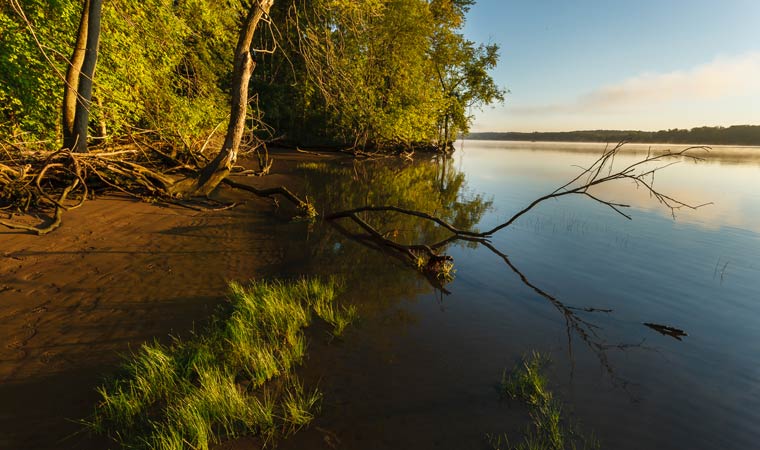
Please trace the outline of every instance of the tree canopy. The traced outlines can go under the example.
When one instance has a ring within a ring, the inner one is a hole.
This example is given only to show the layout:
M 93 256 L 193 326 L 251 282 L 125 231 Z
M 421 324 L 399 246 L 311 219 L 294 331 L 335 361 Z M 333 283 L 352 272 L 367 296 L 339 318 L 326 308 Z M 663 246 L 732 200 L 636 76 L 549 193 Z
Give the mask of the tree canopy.
M 439 144 L 468 129 L 472 108 L 503 99 L 503 93 L 487 73 L 498 61 L 498 46 L 477 44 L 464 38 L 462 28 L 472 0 L 288 0 L 275 2 L 252 47 L 256 66 L 251 85 L 252 105 L 248 129 L 304 144 L 357 145 L 375 147 L 402 147 Z M 118 139 L 128 134 L 152 130 L 180 147 L 206 137 L 227 116 L 233 69 L 232 59 L 237 35 L 248 7 L 247 2 L 198 0 L 149 0 L 137 3 L 125 0 L 111 0 L 103 4 L 100 48 L 89 111 L 91 136 L 95 139 Z M 0 134 L 8 141 L 45 142 L 50 149 L 60 145 L 62 133 L 60 115 L 66 74 L 84 2 L 80 0 L 14 0 L 0 5 Z

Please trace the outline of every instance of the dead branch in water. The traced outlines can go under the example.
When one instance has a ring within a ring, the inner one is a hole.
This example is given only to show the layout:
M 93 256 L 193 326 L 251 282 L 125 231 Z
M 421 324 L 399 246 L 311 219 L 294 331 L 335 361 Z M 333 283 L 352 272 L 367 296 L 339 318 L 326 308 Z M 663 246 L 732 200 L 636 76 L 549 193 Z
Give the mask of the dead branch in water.
M 643 188 L 659 203 L 669 209 L 674 218 L 677 210 L 682 208 L 695 209 L 711 204 L 707 203 L 695 205 L 684 202 L 662 192 L 655 188 L 654 181 L 656 173 L 679 162 L 683 158 L 694 161 L 703 161 L 701 157 L 691 154 L 697 151 L 709 151 L 708 147 L 689 147 L 676 152 L 667 152 L 660 154 L 647 153 L 646 157 L 618 170 L 613 172 L 614 159 L 626 143 L 622 142 L 611 148 L 606 148 L 602 155 L 590 166 L 582 169 L 581 173 L 571 180 L 548 194 L 536 199 L 509 219 L 487 231 L 481 232 L 459 229 L 440 218 L 424 212 L 411 210 L 391 205 L 377 206 L 367 206 L 333 213 L 326 216 L 326 220 L 336 220 L 342 218 L 349 218 L 357 222 L 357 213 L 368 212 L 393 212 L 421 218 L 435 223 L 451 232 L 453 236 L 442 243 L 457 239 L 478 238 L 488 238 L 497 232 L 512 225 L 519 218 L 543 202 L 569 195 L 583 195 L 598 203 L 605 205 L 624 217 L 630 220 L 631 216 L 622 210 L 631 206 L 611 200 L 605 200 L 591 193 L 591 189 L 602 184 L 620 180 L 633 182 L 635 186 Z M 443 243 L 431 245 L 432 249 Z M 660 164 L 651 168 L 651 164 Z
M 642 187 L 662 205 L 669 209 L 674 219 L 676 210 L 683 208 L 696 209 L 712 203 L 708 203 L 696 205 L 689 204 L 672 197 L 657 190 L 654 185 L 655 173 L 679 162 L 678 159 L 684 158 L 694 161 L 704 161 L 702 157 L 690 154 L 698 150 L 709 152 L 709 147 L 699 146 L 689 147 L 676 152 L 667 151 L 657 155 L 648 152 L 646 157 L 629 165 L 618 171 L 612 173 L 615 158 L 626 142 L 622 142 L 609 149 L 605 149 L 601 157 L 596 160 L 591 166 L 583 169 L 581 173 L 569 182 L 550 193 L 535 200 L 508 220 L 486 232 L 480 233 L 480 237 L 487 237 L 512 224 L 520 217 L 542 202 L 568 195 L 583 195 L 601 204 L 608 206 L 617 213 L 630 220 L 631 216 L 621 210 L 631 206 L 593 196 L 589 191 L 593 187 L 616 180 L 627 180 L 633 182 L 637 188 Z M 654 168 L 647 168 L 648 164 L 662 163 Z
M 505 256 L 490 245 L 489 238 L 495 233 L 510 226 L 519 218 L 546 200 L 559 198 L 568 195 L 583 195 L 598 203 L 608 206 L 617 213 L 630 220 L 631 216 L 622 211 L 630 205 L 600 198 L 589 191 L 596 186 L 618 180 L 628 180 L 633 182 L 636 187 L 642 187 L 661 204 L 668 208 L 675 219 L 675 210 L 682 208 L 697 209 L 708 204 L 692 205 L 677 199 L 656 189 L 654 185 L 655 174 L 684 158 L 694 161 L 699 161 L 703 159 L 690 153 L 697 150 L 708 151 L 707 147 L 690 147 L 677 152 L 667 152 L 655 155 L 650 152 L 643 158 L 617 171 L 613 171 L 615 157 L 626 143 L 622 142 L 611 148 L 606 148 L 602 155 L 588 167 L 583 169 L 576 177 L 548 194 L 538 198 L 516 213 L 508 220 L 487 231 L 483 232 L 459 229 L 441 218 L 425 212 L 412 210 L 392 205 L 375 206 L 371 205 L 327 214 L 325 219 L 333 223 L 341 219 L 348 219 L 367 232 L 369 237 L 381 246 L 403 256 L 408 263 L 425 274 L 441 275 L 445 278 L 452 272 L 453 260 L 445 254 L 439 254 L 439 250 L 456 241 L 468 241 L 481 243 L 500 256 Z M 372 226 L 362 215 L 369 213 L 387 213 L 387 212 L 416 217 L 434 223 L 450 232 L 451 236 L 436 243 L 403 244 L 388 238 Z
M 445 263 L 447 273 L 452 270 L 452 258 L 439 252 L 450 244 L 459 241 L 475 242 L 484 246 L 501 258 L 521 279 L 524 283 L 557 307 L 566 319 L 569 332 L 572 328 L 585 342 L 590 343 L 595 334 L 593 325 L 578 318 L 573 309 L 565 306 L 555 298 L 531 283 L 509 260 L 505 254 L 494 247 L 489 240 L 493 234 L 511 225 L 518 219 L 544 201 L 570 195 L 583 195 L 598 203 L 607 206 L 617 213 L 630 220 L 631 216 L 622 211 L 630 205 L 600 198 L 589 191 L 593 188 L 604 183 L 621 180 L 631 181 L 636 187 L 643 188 L 659 203 L 668 209 L 674 218 L 677 210 L 682 208 L 697 209 L 710 203 L 692 205 L 660 191 L 654 185 L 655 174 L 685 158 L 692 161 L 702 161 L 701 157 L 691 154 L 696 151 L 709 151 L 708 147 L 689 147 L 676 152 L 668 151 L 658 155 L 648 152 L 645 157 L 618 170 L 613 170 L 615 158 L 626 142 L 622 142 L 611 148 L 606 148 L 602 155 L 588 167 L 582 169 L 576 177 L 548 194 L 538 198 L 516 213 L 508 220 L 484 232 L 459 229 L 441 218 L 425 212 L 412 210 L 391 205 L 379 206 L 366 206 L 327 214 L 326 219 L 336 225 L 340 219 L 349 219 L 369 234 L 363 236 L 347 233 L 343 227 L 339 227 L 345 234 L 362 241 L 373 240 L 376 247 L 383 248 L 403 257 L 408 263 L 426 275 L 441 269 L 440 263 Z M 390 239 L 371 225 L 366 218 L 366 213 L 385 213 L 389 212 L 412 216 L 434 223 L 450 232 L 450 236 L 436 243 L 403 244 Z M 586 312 L 606 312 L 593 308 Z M 589 345 L 601 351 L 601 345 Z

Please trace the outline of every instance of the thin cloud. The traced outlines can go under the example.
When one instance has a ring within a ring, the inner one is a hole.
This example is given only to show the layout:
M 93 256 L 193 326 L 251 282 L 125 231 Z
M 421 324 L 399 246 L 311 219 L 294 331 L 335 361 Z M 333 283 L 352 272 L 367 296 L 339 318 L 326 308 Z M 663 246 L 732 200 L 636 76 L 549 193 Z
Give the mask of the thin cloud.
M 645 73 L 616 83 L 601 87 L 581 96 L 574 103 L 517 107 L 512 110 L 517 113 L 529 115 L 623 111 L 678 101 L 711 100 L 760 93 L 760 52 L 752 52 L 728 58 L 718 58 L 711 62 L 694 67 L 688 70 L 663 73 Z

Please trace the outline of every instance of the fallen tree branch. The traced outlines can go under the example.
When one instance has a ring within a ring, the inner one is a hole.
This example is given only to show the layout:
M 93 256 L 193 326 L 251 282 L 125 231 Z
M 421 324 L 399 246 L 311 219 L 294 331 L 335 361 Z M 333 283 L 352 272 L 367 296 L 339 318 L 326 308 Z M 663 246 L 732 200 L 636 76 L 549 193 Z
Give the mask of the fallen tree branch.
M 450 231 L 454 234 L 459 236 L 482 237 L 482 233 L 474 232 L 465 230 L 461 230 L 448 223 L 442 219 L 424 212 L 407 209 L 395 206 L 365 206 L 362 207 L 336 212 L 326 216 L 326 220 L 334 220 L 347 217 L 357 221 L 356 213 L 367 212 L 395 212 L 425 219 L 434 222 Z
M 318 214 L 312 203 L 307 199 L 303 200 L 283 186 L 262 189 L 249 185 L 234 181 L 229 178 L 225 178 L 221 182 L 231 187 L 253 193 L 260 197 L 272 197 L 279 195 L 285 198 L 295 205 L 303 214 L 297 218 L 311 219 L 315 218 Z
M 689 204 L 657 190 L 654 185 L 654 174 L 678 162 L 674 161 L 649 169 L 640 170 L 649 164 L 658 163 L 674 158 L 686 158 L 696 162 L 704 159 L 688 153 L 696 150 L 709 151 L 708 147 L 689 147 L 677 152 L 667 152 L 657 155 L 648 152 L 646 157 L 631 164 L 618 171 L 612 172 L 615 157 L 626 143 L 622 142 L 605 151 L 592 165 L 583 169 L 579 175 L 550 193 L 536 199 L 515 214 L 508 220 L 484 232 L 461 230 L 440 218 L 424 212 L 411 210 L 391 205 L 377 206 L 371 205 L 332 213 L 326 216 L 326 220 L 336 220 L 342 218 L 350 218 L 356 222 L 358 212 L 393 212 L 421 218 L 435 223 L 451 232 L 452 236 L 437 244 L 431 245 L 433 249 L 446 244 L 452 239 L 477 238 L 487 238 L 499 231 L 510 226 L 518 219 L 544 201 L 570 195 L 582 195 L 611 208 L 617 213 L 630 220 L 631 216 L 621 210 L 631 205 L 602 199 L 588 191 L 594 187 L 617 180 L 631 180 L 638 187 L 643 187 L 662 205 L 669 209 L 674 219 L 676 210 L 682 208 L 697 209 L 712 203 L 695 205 Z

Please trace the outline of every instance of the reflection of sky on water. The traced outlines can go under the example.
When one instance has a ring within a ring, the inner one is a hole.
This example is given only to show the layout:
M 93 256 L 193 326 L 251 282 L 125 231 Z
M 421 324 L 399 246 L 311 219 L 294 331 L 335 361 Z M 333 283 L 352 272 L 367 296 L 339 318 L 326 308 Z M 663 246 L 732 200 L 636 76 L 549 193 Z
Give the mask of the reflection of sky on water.
M 676 220 L 643 189 L 637 189 L 629 182 L 614 182 L 597 189 L 594 195 L 630 205 L 631 221 L 584 197 L 574 196 L 544 203 L 492 239 L 531 280 L 569 305 L 613 309 L 614 314 L 593 316 L 604 342 L 611 345 L 609 357 L 622 379 L 629 381 L 637 405 L 626 404 L 621 396 L 603 387 L 607 382 L 598 374 L 598 364 L 576 348 L 568 397 L 582 420 L 593 425 L 613 448 L 745 448 L 759 437 L 755 426 L 760 398 L 760 260 L 760 165 L 727 163 L 714 160 L 699 163 L 683 162 L 656 174 L 655 185 L 663 192 L 689 204 L 714 203 L 694 211 L 686 209 L 676 211 Z M 494 210 L 481 221 L 481 230 L 503 221 L 536 198 L 551 191 L 573 177 L 597 158 L 598 152 L 580 151 L 577 145 L 541 144 L 540 149 L 526 149 L 523 143 L 485 143 L 469 141 L 458 155 L 457 165 L 468 174 L 469 187 L 494 196 Z M 456 251 L 461 282 L 497 289 L 507 288 L 506 273 L 484 250 L 471 253 Z M 645 321 L 684 328 L 690 335 L 681 342 L 655 334 L 640 325 Z M 550 309 L 523 325 L 552 334 L 551 320 L 561 330 L 561 316 L 552 316 Z M 644 154 L 623 153 L 617 157 L 616 167 L 624 167 Z M 651 345 L 652 350 L 638 349 L 615 351 L 615 344 Z M 477 294 L 454 288 L 454 296 L 460 295 L 477 302 Z
M 720 161 L 720 151 L 736 150 L 735 147 L 723 147 L 705 155 L 708 160 L 695 163 L 685 160 L 656 174 L 655 183 L 658 189 L 688 204 L 713 203 L 695 211 L 684 207 L 675 213 L 679 222 L 694 224 L 710 229 L 733 227 L 760 233 L 760 164 L 725 164 Z M 468 174 L 468 178 L 474 187 L 478 180 L 483 180 L 487 192 L 494 192 L 510 185 L 510 192 L 500 192 L 496 201 L 504 194 L 518 201 L 521 194 L 526 202 L 552 190 L 577 174 L 580 166 L 589 166 L 604 148 L 604 144 L 588 144 L 585 152 L 579 144 L 552 144 L 510 143 L 510 151 L 498 150 L 505 144 L 491 141 L 467 141 L 458 157 L 466 154 L 462 167 Z M 670 217 L 670 211 L 660 206 L 644 189 L 636 189 L 629 181 L 605 184 L 597 190 L 605 198 L 629 204 L 635 209 L 657 212 Z M 621 168 L 641 157 L 642 153 L 623 152 L 616 159 L 615 167 Z M 643 144 L 628 144 L 638 150 L 642 150 Z M 760 161 L 760 148 L 751 148 L 757 151 L 757 161 Z M 500 212 L 507 215 L 512 210 L 506 209 Z M 519 189 L 513 189 L 513 183 L 519 183 Z M 695 151 L 694 156 L 704 155 L 699 151 Z M 663 147 L 678 150 L 683 147 Z M 493 151 L 500 151 L 497 157 Z

